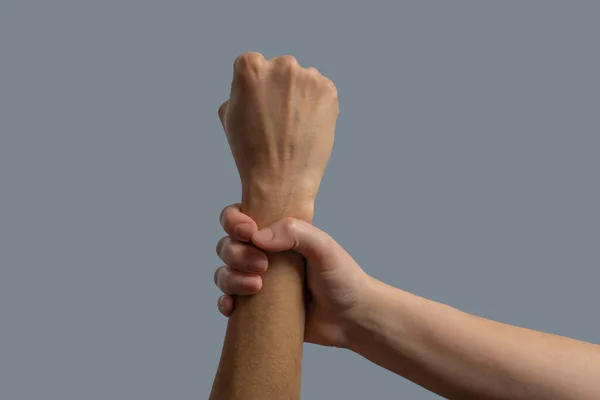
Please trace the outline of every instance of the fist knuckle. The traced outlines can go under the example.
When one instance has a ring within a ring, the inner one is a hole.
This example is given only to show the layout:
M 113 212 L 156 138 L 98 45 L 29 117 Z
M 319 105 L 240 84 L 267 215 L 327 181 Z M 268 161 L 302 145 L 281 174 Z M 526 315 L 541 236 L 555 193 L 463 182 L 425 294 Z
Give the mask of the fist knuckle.
M 217 244 L 217 254 L 221 260 L 226 262 L 229 257 L 230 249 L 230 239 L 228 236 L 224 236 L 226 237 L 221 238 Z
M 337 88 L 333 82 L 329 79 L 326 79 L 326 83 L 325 84 L 328 91 L 333 97 L 335 99 L 339 98 L 338 97 L 338 93 Z
M 293 234 L 297 227 L 298 222 L 295 218 L 291 217 L 285 217 L 283 221 L 283 225 L 284 231 L 288 234 Z
M 213 278 L 215 285 L 220 288 L 219 283 L 219 276 L 223 267 L 220 267 L 216 269 L 214 273 Z
M 227 213 L 230 206 L 226 206 L 228 207 L 223 208 L 219 216 L 219 221 L 222 226 L 224 226 L 224 224 L 225 214 Z
M 237 57 L 234 63 L 234 71 L 238 74 L 246 78 L 256 77 L 264 61 L 264 57 L 260 53 L 254 52 L 246 52 Z
M 221 224 L 223 228 L 228 234 L 232 234 L 233 230 L 233 222 L 236 210 L 237 202 L 236 204 L 226 207 L 222 212 L 221 219 L 220 217 Z
M 312 70 L 308 69 L 306 75 L 306 79 L 315 87 L 319 88 L 322 84 L 322 79 L 323 79 L 322 75 L 315 70 Z
M 294 74 L 299 66 L 298 62 L 294 56 L 288 55 L 284 55 L 279 57 L 274 60 L 279 70 L 280 71 L 287 74 Z
M 224 230 L 228 233 L 231 233 L 229 232 L 231 225 L 230 221 L 231 217 L 231 207 L 227 207 L 223 212 L 221 219 L 221 224 Z
M 264 58 L 260 53 L 254 52 L 245 52 L 238 56 L 234 61 L 234 65 L 239 68 L 247 68 L 259 64 Z
M 292 68 L 297 67 L 298 63 L 295 57 L 291 55 L 282 55 L 279 59 L 281 65 L 287 67 Z
M 231 229 L 232 225 L 232 220 L 234 216 L 235 210 L 236 212 L 235 205 L 235 204 L 225 208 L 225 210 L 223 210 L 223 215 L 222 219 L 224 227 L 228 228 L 226 229 Z
M 220 105 L 218 109 L 218 114 L 220 119 L 223 121 L 227 107 L 228 103 L 228 101 L 226 101 Z
M 221 256 L 221 252 L 225 241 L 227 237 L 225 236 L 218 240 L 216 247 L 216 252 L 219 257 Z

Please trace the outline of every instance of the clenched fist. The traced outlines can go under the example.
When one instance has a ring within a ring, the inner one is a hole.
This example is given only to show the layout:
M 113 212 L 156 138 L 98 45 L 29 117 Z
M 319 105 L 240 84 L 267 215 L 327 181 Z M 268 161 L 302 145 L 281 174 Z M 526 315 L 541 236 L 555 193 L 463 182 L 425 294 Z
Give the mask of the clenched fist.
M 335 125 L 339 113 L 337 91 L 334 84 L 312 67 L 302 68 L 294 57 L 288 55 L 266 60 L 260 53 L 248 52 L 235 59 L 230 98 L 219 107 L 219 115 L 229 143 L 242 182 L 242 204 L 251 214 L 262 214 L 261 209 L 268 206 L 275 219 L 285 216 L 293 216 L 307 220 L 312 220 L 314 201 L 333 146 Z

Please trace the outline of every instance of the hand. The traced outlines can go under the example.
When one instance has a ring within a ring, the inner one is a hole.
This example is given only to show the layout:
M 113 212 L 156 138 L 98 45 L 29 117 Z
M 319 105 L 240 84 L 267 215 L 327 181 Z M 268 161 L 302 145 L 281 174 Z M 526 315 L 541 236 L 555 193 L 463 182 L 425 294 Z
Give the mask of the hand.
M 332 149 L 336 122 L 339 113 L 337 91 L 334 84 L 312 67 L 302 68 L 294 57 L 288 55 L 266 60 L 260 53 L 248 52 L 235 59 L 230 98 L 219 107 L 219 116 L 226 134 L 242 183 L 242 210 L 256 219 L 261 214 L 259 224 L 272 222 L 285 216 L 295 216 L 310 221 L 316 195 Z M 262 215 L 265 208 L 276 217 L 265 221 Z
M 226 265 L 217 269 L 214 276 L 216 284 L 225 294 L 219 298 L 219 310 L 227 317 L 234 311 L 234 295 L 251 295 L 260 291 L 262 287 L 261 275 L 268 269 L 268 260 L 264 251 L 275 252 L 293 250 L 303 255 L 306 259 L 308 287 L 310 291 L 305 330 L 305 341 L 326 346 L 347 347 L 347 332 L 364 311 L 366 288 L 371 279 L 342 247 L 327 234 L 307 222 L 292 218 L 282 219 L 258 231 L 257 224 L 248 216 L 241 212 L 239 203 L 223 208 L 220 219 L 222 227 L 229 236 L 224 237 L 217 243 L 217 253 Z

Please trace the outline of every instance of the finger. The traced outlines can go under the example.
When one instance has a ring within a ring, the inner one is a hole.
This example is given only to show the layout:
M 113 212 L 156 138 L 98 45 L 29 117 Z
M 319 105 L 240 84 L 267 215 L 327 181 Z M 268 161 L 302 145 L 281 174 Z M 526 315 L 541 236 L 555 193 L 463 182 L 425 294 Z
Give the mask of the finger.
M 233 296 L 227 295 L 223 295 L 218 298 L 218 299 L 217 303 L 218 309 L 224 316 L 228 317 L 232 314 L 234 307 L 234 300 Z
M 242 212 L 240 202 L 226 207 L 222 210 L 219 219 L 222 227 L 227 234 L 238 240 L 247 242 L 251 240 L 252 234 L 258 230 L 257 224 L 247 215 Z
M 257 232 L 252 236 L 252 240 L 255 245 L 260 248 L 267 251 L 279 252 L 289 250 L 293 250 L 298 252 L 308 259 L 320 262 L 326 261 L 326 259 L 346 252 L 326 233 L 307 222 L 297 219 L 288 217 L 278 221 L 268 227 L 264 228 Z
M 262 278 L 257 275 L 250 275 L 241 273 L 226 266 L 222 266 L 215 271 L 214 277 L 215 283 L 220 290 L 225 294 L 234 295 L 249 295 L 258 293 L 262 287 Z
M 236 240 L 229 236 L 225 236 L 218 241 L 216 248 L 217 255 L 224 263 L 231 268 L 240 272 L 250 274 L 262 274 L 267 270 L 268 264 L 268 259 L 264 251 L 253 246 Z
M 227 110 L 229 102 L 229 100 L 227 100 L 219 106 L 218 111 L 218 115 L 222 125 L 225 130 L 225 117 Z

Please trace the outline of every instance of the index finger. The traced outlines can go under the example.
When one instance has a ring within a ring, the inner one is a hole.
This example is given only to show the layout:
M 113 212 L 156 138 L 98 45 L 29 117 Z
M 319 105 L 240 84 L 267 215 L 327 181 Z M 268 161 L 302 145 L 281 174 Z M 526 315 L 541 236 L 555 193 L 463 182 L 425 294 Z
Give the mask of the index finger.
M 224 208 L 221 212 L 219 219 L 221 225 L 225 232 L 233 238 L 240 241 L 246 242 L 250 242 L 253 234 L 258 230 L 257 224 L 247 215 L 242 212 L 240 203 L 235 203 Z

